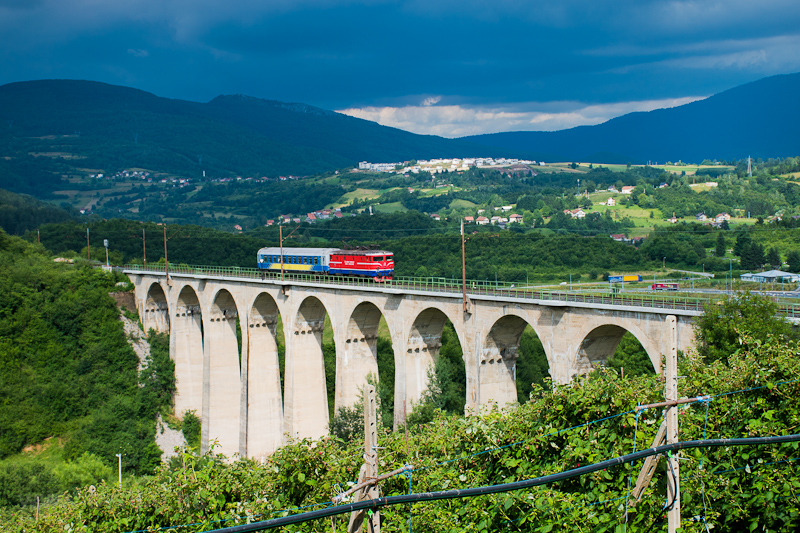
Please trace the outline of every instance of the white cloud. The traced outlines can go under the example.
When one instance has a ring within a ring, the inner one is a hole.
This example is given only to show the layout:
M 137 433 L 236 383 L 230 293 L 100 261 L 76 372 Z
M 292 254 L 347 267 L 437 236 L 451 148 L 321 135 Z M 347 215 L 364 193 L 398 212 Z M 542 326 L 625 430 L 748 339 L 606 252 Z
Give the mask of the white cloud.
M 423 106 L 431 106 L 436 104 L 440 102 L 441 100 L 441 96 L 436 96 L 432 97 L 428 97 L 423 100 L 422 105 Z
M 147 50 L 141 49 L 128 49 L 127 52 L 131 55 L 138 58 L 142 58 L 147 57 L 149 56 L 149 52 Z
M 509 131 L 555 131 L 583 125 L 595 125 L 627 113 L 679 106 L 704 98 L 692 96 L 672 99 L 637 101 L 619 103 L 587 105 L 576 102 L 522 103 L 515 106 L 481 107 L 471 107 L 456 105 L 432 106 L 428 105 L 395 107 L 369 107 L 342 109 L 340 113 L 419 134 L 430 134 L 453 138 L 462 136 Z

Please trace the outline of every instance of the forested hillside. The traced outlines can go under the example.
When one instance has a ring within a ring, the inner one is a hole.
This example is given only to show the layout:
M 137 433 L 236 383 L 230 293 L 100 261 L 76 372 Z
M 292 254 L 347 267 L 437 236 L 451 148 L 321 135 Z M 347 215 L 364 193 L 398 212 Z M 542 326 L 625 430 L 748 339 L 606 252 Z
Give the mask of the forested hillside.
M 11 235 L 22 235 L 27 231 L 34 230 L 43 224 L 64 222 L 73 218 L 77 213 L 40 201 L 31 196 L 12 193 L 0 188 L 0 228 Z
M 113 466 L 116 453 L 125 453 L 125 471 L 140 474 L 152 472 L 159 462 L 161 453 L 154 442 L 156 412 L 169 408 L 174 381 L 168 353 L 156 351 L 148 370 L 140 376 L 137 371 L 138 358 L 127 342 L 115 303 L 109 294 L 124 277 L 80 264 L 54 263 L 44 248 L 0 232 L 0 460 L 13 456 L 31 445 L 38 445 L 51 438 L 59 440 L 64 460 Z M 42 466 L 2 461 L 0 465 L 0 505 L 30 503 L 30 495 L 45 495 L 74 487 L 61 485 L 56 473 Z
M 478 148 L 466 142 L 431 136 L 422 136 L 302 104 L 292 104 L 239 96 L 219 97 L 207 103 L 167 99 L 137 89 L 79 80 L 42 80 L 7 84 L 0 87 L 0 116 L 3 120 L 0 139 L 0 188 L 43 196 L 58 187 L 62 175 L 85 175 L 90 172 L 111 173 L 128 168 L 139 168 L 199 178 L 204 171 L 213 176 L 250 175 L 275 177 L 284 174 L 304 175 L 355 165 L 359 160 L 396 161 L 446 154 L 468 156 Z M 489 149 L 494 154 L 508 153 L 503 149 Z

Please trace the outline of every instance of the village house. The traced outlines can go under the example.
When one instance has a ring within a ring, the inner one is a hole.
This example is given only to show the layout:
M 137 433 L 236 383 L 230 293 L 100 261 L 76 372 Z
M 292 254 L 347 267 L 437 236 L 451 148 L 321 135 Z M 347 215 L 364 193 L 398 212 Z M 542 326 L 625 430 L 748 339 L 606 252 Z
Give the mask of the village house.
M 475 220 L 474 217 L 470 216 L 466 216 L 465 218 L 464 216 L 464 222 L 468 224 L 474 223 Z
M 609 197 L 605 202 L 601 202 L 600 205 L 613 206 L 615 206 L 615 202 L 616 203 L 613 197 Z
M 569 210 L 564 210 L 564 214 L 568 214 L 569 215 L 573 218 L 581 219 L 585 217 L 585 213 L 582 209 L 578 208 L 579 209 Z
M 523 216 L 518 214 L 511 214 L 509 217 L 509 222 L 512 223 L 522 223 L 523 221 Z
M 434 213 L 430 215 L 431 218 L 438 221 L 440 220 L 440 215 L 438 213 Z
M 695 215 L 696 220 L 699 221 L 705 221 L 709 218 L 703 213 L 699 213 Z
M 632 193 L 635 188 L 635 186 L 623 186 L 621 192 L 623 194 L 632 194 Z
M 479 216 L 476 221 L 477 224 L 480 225 L 485 225 L 489 224 L 489 220 L 487 217 L 483 216 Z
M 728 213 L 724 212 L 719 214 L 715 217 L 715 222 L 716 224 L 720 224 L 725 221 L 730 221 L 731 217 Z

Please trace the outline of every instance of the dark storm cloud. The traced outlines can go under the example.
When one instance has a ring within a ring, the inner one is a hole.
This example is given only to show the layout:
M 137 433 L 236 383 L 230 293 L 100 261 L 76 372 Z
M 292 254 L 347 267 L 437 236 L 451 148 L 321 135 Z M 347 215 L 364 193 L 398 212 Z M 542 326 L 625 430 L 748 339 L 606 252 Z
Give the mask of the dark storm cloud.
M 424 121 L 445 120 L 445 116 L 436 117 L 431 108 L 448 106 L 455 118 L 463 110 L 482 110 L 485 117 L 514 117 L 508 124 L 524 129 L 560 127 L 587 119 L 588 112 L 575 114 L 575 109 L 605 109 L 615 112 L 642 107 L 634 102 L 670 102 L 680 98 L 703 96 L 769 75 L 800 70 L 800 2 L 783 0 L 746 1 L 562 0 L 558 2 L 450 0 L 133 0 L 122 2 L 98 2 L 91 0 L 0 0 L 0 83 L 47 77 L 85 78 L 134 86 L 165 96 L 205 100 L 221 93 L 240 93 L 281 100 L 302 101 L 333 109 L 373 110 L 369 116 L 396 116 L 392 109 L 404 109 L 404 125 L 413 128 L 415 108 L 420 119 L 417 129 L 426 132 Z M 547 117 L 574 117 L 562 123 Z

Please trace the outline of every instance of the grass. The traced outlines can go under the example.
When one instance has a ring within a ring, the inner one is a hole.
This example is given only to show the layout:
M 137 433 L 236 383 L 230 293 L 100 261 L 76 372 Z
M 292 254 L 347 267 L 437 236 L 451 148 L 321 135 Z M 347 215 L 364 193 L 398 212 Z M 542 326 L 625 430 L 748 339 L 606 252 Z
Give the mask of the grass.
M 379 190 L 373 189 L 369 189 L 359 188 L 354 190 L 343 195 L 343 199 L 347 200 L 358 199 L 372 199 L 377 198 L 380 194 Z
M 451 209 L 460 208 L 475 208 L 478 204 L 472 202 L 467 200 L 460 199 L 456 199 L 451 202 L 449 206 Z
M 394 203 L 382 204 L 378 204 L 373 207 L 373 211 L 381 213 L 396 213 L 409 211 L 399 202 L 392 202 Z

